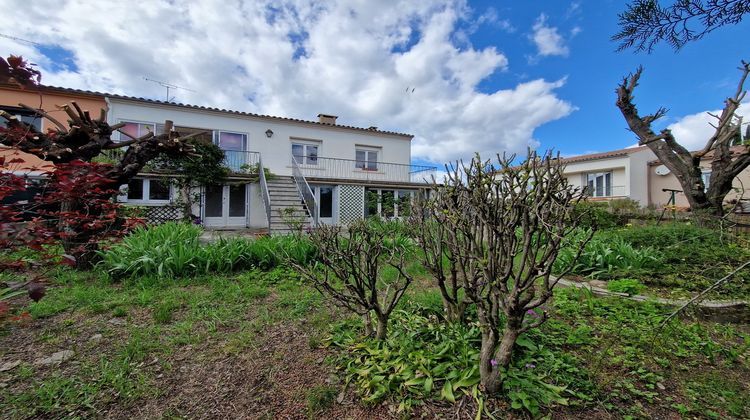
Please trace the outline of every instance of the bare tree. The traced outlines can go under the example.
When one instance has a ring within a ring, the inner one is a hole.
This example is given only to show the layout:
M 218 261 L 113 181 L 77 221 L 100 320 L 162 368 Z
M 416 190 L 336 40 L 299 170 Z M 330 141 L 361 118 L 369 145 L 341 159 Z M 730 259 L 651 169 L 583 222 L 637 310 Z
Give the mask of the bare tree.
M 647 145 L 656 155 L 661 162 L 671 170 L 679 181 L 692 210 L 696 212 L 706 212 L 720 216 L 724 214 L 723 202 L 726 196 L 732 189 L 733 180 L 750 164 L 750 147 L 746 145 L 735 145 L 742 126 L 742 117 L 737 115 L 737 110 L 745 95 L 744 84 L 750 71 L 750 63 L 743 61 L 740 69 L 742 73 L 734 95 L 726 99 L 724 107 L 720 115 L 712 115 L 718 121 L 713 125 L 715 131 L 701 150 L 693 153 L 680 144 L 669 129 L 663 129 L 658 134 L 653 131 L 651 124 L 666 114 L 666 108 L 660 108 L 652 115 L 641 116 L 633 102 L 634 98 L 633 93 L 644 69 L 639 68 L 635 73 L 625 77 L 617 89 L 617 105 L 631 130 L 637 135 L 640 145 Z M 702 158 L 706 157 L 711 153 L 711 172 L 708 188 L 704 185 L 700 163 Z
M 433 182 L 432 193 L 429 197 L 425 195 L 419 197 L 413 202 L 411 215 L 408 220 L 413 232 L 413 236 L 421 247 L 424 265 L 434 277 L 441 294 L 445 317 L 450 322 L 463 322 L 466 308 L 470 303 L 469 298 L 462 292 L 464 279 L 460 277 L 458 258 L 468 258 L 459 248 L 465 245 L 450 231 L 451 224 L 446 222 L 446 218 L 451 216 L 448 210 L 453 208 L 457 196 L 441 184 Z M 464 266 L 469 263 L 464 262 Z
M 362 220 L 350 224 L 346 230 L 340 226 L 321 226 L 311 231 L 309 238 L 317 248 L 319 262 L 311 266 L 300 264 L 290 258 L 289 262 L 321 293 L 329 296 L 339 305 L 363 317 L 366 335 L 373 335 L 380 340 L 386 339 L 389 317 L 413 279 L 405 270 L 406 259 L 411 253 L 409 239 L 399 233 L 395 223 L 372 220 Z M 392 267 L 396 273 L 384 273 L 384 267 Z M 376 329 L 372 328 L 372 313 L 375 315 Z
M 579 190 L 568 183 L 559 160 L 547 154 L 541 157 L 531 151 L 528 158 L 519 165 L 513 165 L 513 157 L 498 157 L 497 166 L 493 168 L 491 162 L 475 157 L 468 166 L 459 163 L 450 173 L 443 192 L 456 198 L 442 201 L 448 205 L 443 221 L 447 226 L 449 247 L 462 255 L 456 259 L 466 295 L 476 304 L 482 334 L 480 360 L 481 385 L 490 393 L 499 392 L 501 385 L 501 371 L 509 366 L 516 341 L 521 334 L 542 324 L 549 315 L 542 307 L 551 296 L 558 279 L 552 276 L 553 265 L 563 244 L 563 239 L 577 227 L 581 216 L 573 214 L 573 207 L 582 197 Z M 579 245 L 581 250 L 591 236 L 587 236 Z
M 703 38 L 707 34 L 723 26 L 740 23 L 745 14 L 750 12 L 750 0 L 676 0 L 671 6 L 663 7 L 658 0 L 636 0 L 627 5 L 627 10 L 618 15 L 621 30 L 611 38 L 615 41 L 619 41 L 618 52 L 630 48 L 635 48 L 636 52 L 643 51 L 652 52 L 656 44 L 662 41 L 666 42 L 676 50 L 682 48 L 686 43 Z

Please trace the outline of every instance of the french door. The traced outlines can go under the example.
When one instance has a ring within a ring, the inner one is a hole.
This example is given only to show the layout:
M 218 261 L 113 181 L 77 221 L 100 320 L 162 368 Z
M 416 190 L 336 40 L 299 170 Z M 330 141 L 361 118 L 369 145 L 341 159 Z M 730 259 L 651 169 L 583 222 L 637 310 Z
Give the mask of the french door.
M 335 199 L 334 201 L 335 188 L 334 186 L 326 185 L 322 185 L 318 186 L 310 186 L 316 198 L 318 209 L 318 217 L 320 223 L 329 225 L 334 224 L 334 207 Z
M 247 227 L 248 196 L 246 183 L 239 185 L 209 185 L 205 187 L 204 202 L 204 225 L 208 227 Z

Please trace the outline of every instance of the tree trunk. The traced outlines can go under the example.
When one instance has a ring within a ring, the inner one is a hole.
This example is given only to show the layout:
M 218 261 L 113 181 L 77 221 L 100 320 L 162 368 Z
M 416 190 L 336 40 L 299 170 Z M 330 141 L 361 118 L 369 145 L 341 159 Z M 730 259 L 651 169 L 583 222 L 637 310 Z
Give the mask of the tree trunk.
M 485 391 L 489 394 L 494 394 L 500 391 L 501 382 L 499 370 L 494 359 L 494 355 L 498 342 L 498 333 L 496 329 L 488 327 L 483 327 L 481 344 L 480 359 L 480 382 Z
M 378 340 L 385 340 L 387 335 L 388 316 L 379 314 L 377 317 L 377 329 L 375 338 Z
M 363 315 L 364 332 L 367 337 L 370 337 L 374 335 L 374 332 L 372 324 L 372 320 L 370 312 L 367 312 L 367 313 Z
M 462 302 L 455 303 L 447 300 L 448 299 L 443 299 L 444 312 L 446 319 L 449 323 L 463 323 L 465 316 L 465 309 L 466 305 Z
M 501 372 L 509 367 L 512 359 L 512 353 L 517 339 L 520 334 L 521 322 L 519 319 L 509 317 L 504 328 L 501 340 L 498 331 L 494 329 L 488 329 L 482 333 L 482 342 L 480 354 L 480 379 L 483 387 L 487 393 L 492 394 L 500 392 L 502 383 Z

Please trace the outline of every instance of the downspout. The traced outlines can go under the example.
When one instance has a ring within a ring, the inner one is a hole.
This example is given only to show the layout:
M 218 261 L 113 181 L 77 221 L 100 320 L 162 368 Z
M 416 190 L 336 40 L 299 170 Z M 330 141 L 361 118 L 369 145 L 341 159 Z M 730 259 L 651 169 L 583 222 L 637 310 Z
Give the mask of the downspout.
M 107 117 L 107 123 L 111 125 L 112 125 L 113 122 L 109 111 L 111 110 L 111 102 L 109 97 L 108 96 L 104 96 L 105 105 L 106 105 L 105 109 Z
M 646 166 L 647 172 L 647 207 L 651 206 L 652 202 L 652 196 L 651 192 L 652 186 L 652 166 L 648 161 Z

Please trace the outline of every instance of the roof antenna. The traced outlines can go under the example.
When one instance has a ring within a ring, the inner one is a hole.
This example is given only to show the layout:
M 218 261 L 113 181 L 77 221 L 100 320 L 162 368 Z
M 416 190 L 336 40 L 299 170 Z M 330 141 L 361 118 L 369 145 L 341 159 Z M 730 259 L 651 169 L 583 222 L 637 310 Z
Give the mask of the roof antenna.
M 166 102 L 170 102 L 174 100 L 174 96 L 170 98 L 169 93 L 170 89 L 179 89 L 191 92 L 195 92 L 195 90 L 179 86 L 165 82 L 157 80 L 152 79 L 144 76 L 143 79 L 147 81 L 153 82 L 161 86 L 166 88 Z
M 41 44 L 36 42 L 25 39 L 12 36 L 6 34 L 0 33 L 0 37 L 12 40 L 37 46 L 41 46 Z

